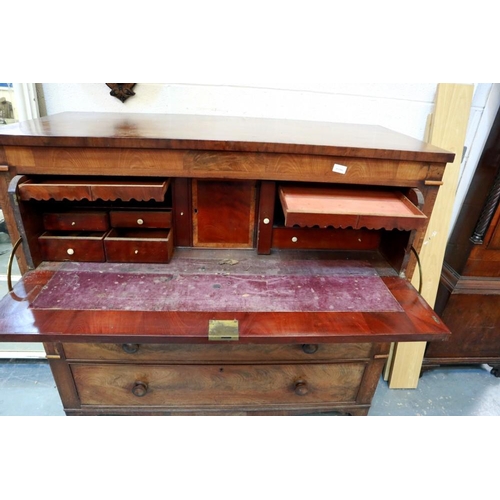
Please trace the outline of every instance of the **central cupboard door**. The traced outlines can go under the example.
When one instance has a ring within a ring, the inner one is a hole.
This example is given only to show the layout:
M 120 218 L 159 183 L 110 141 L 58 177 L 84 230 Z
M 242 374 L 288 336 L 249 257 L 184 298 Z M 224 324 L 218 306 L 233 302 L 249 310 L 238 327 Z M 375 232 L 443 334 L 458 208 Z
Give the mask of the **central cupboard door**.
M 256 193 L 256 181 L 229 181 L 193 180 L 192 190 L 193 200 L 193 245 L 197 247 L 228 248 L 254 248 L 255 231 Z

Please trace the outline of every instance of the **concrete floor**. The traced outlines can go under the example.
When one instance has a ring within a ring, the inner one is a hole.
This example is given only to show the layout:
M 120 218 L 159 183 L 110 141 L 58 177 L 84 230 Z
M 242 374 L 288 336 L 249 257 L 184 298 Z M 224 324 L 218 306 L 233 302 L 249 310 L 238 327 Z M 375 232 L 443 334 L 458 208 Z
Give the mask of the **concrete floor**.
M 369 415 L 374 416 L 490 416 L 500 416 L 500 379 L 490 374 L 491 367 L 487 365 L 475 365 L 471 366 L 452 366 L 442 367 L 424 372 L 419 381 L 418 388 L 414 390 L 393 390 L 389 389 L 386 382 L 380 381 L 374 397 Z
M 488 365 L 464 367 L 444 367 L 425 372 L 421 378 L 417 390 L 389 390 L 385 381 L 380 380 L 369 415 L 378 416 L 500 416 L 500 379 L 490 375 Z M 47 360 L 0 360 L 0 416 L 65 416 Z

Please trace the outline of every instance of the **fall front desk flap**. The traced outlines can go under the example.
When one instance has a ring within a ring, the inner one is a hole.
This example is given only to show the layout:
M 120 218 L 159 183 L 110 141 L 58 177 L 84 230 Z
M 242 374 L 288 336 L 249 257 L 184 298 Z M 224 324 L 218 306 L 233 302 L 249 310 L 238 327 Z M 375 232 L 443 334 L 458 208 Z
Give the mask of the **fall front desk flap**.
M 187 341 L 208 342 L 209 324 L 214 321 L 230 321 L 237 324 L 239 342 L 251 343 L 373 341 L 444 339 L 450 332 L 409 282 L 389 270 L 376 269 L 370 262 L 361 260 L 337 260 L 301 252 L 260 256 L 246 250 L 215 252 L 183 250 L 168 265 L 150 264 L 71 262 L 46 262 L 26 275 L 0 303 L 0 340 L 23 341 L 91 340 L 110 341 L 141 336 L 144 341 L 165 342 Z

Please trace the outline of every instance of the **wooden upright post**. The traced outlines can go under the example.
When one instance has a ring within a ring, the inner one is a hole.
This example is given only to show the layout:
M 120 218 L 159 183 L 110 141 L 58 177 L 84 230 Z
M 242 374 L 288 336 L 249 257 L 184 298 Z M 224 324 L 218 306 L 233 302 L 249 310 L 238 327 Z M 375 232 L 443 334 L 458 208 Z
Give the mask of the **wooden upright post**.
M 449 229 L 458 182 L 463 149 L 471 107 L 474 86 L 470 84 L 438 84 L 435 105 L 429 136 L 429 143 L 455 153 L 455 159 L 452 164 L 448 164 L 443 177 L 443 184 L 440 188 L 420 253 L 423 278 L 422 295 L 431 307 L 434 307 L 449 233 Z M 396 343 L 389 373 L 389 388 L 394 389 L 412 389 L 417 387 L 423 360 L 426 342 L 416 342 L 412 343 Z M 415 270 L 412 280 L 413 286 L 418 287 L 418 270 Z

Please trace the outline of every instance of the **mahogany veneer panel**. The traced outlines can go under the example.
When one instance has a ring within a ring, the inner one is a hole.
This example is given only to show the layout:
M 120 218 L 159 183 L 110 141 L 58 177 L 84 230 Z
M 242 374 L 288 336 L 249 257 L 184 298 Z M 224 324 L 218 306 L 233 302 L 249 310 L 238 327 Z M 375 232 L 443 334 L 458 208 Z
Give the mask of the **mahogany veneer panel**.
M 256 187 L 255 182 L 236 181 L 204 181 L 194 180 L 192 188 L 193 194 L 193 245 L 198 247 L 241 248 L 252 248 L 254 244 L 256 201 Z
M 36 147 L 28 148 L 5 146 L 9 164 L 20 174 L 53 175 L 62 176 L 68 174 L 68 168 L 72 172 L 86 172 L 84 175 L 113 177 L 117 175 L 157 177 L 161 165 L 161 174 L 172 178 L 231 179 L 295 181 L 386 186 L 388 185 L 414 187 L 428 180 L 439 182 L 444 172 L 444 165 L 437 163 L 426 163 L 411 161 L 400 161 L 366 158 L 279 154 L 192 151 L 183 151 L 163 149 L 141 150 L 139 155 L 137 149 L 85 148 L 62 148 Z M 346 174 L 340 174 L 332 171 L 332 165 L 339 162 L 348 167 Z M 116 167 L 117 156 L 120 166 L 118 171 Z
M 413 230 L 423 227 L 426 223 L 427 217 L 400 192 L 364 189 L 324 188 L 296 186 L 283 186 L 279 188 L 280 198 L 285 216 L 285 226 L 290 227 L 296 226 L 303 227 L 310 227 L 317 226 L 325 228 L 331 226 L 337 228 L 353 228 Z

